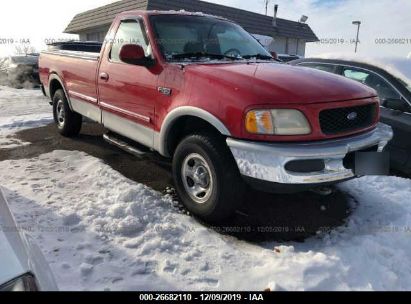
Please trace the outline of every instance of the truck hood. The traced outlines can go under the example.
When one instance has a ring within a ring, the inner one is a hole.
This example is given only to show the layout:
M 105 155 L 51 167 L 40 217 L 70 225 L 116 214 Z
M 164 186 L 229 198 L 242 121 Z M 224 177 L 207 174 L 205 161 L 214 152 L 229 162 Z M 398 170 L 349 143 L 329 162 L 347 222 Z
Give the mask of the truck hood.
M 268 104 L 273 103 L 277 104 L 290 103 L 308 104 L 341 101 L 366 98 L 377 96 L 376 92 L 372 89 L 355 81 L 336 75 L 318 70 L 275 63 L 236 63 L 232 64 L 212 64 L 190 65 L 186 67 L 187 70 L 213 81 L 224 82 L 230 87 L 240 90 L 252 90 L 254 97 L 262 104 Z

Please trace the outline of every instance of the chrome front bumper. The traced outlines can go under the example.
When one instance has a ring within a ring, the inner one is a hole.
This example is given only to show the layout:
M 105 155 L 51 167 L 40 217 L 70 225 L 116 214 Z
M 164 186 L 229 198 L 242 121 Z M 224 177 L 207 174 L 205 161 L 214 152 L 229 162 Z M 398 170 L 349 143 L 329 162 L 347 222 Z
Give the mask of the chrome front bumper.
M 375 130 L 367 133 L 347 138 L 319 142 L 305 143 L 267 143 L 249 142 L 228 138 L 227 143 L 230 148 L 239 168 L 240 172 L 243 176 L 259 180 L 281 184 L 298 185 L 318 184 L 334 182 L 345 180 L 355 177 L 353 170 L 345 168 L 343 163 L 344 159 L 349 153 L 362 150 L 373 147 L 378 146 L 378 151 L 381 153 L 393 136 L 393 132 L 390 126 L 380 123 Z M 316 172 L 302 173 L 291 172 L 285 169 L 287 163 L 299 160 L 324 160 L 325 166 L 324 170 Z

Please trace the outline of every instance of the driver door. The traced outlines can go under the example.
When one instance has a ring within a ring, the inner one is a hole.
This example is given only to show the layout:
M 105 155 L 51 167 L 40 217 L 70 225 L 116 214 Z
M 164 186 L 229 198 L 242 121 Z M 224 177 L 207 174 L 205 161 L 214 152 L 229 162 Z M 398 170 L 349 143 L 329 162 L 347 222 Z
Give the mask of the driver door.
M 102 110 L 102 121 L 105 127 L 113 131 L 136 141 L 148 147 L 152 147 L 154 138 L 155 106 L 155 102 L 158 94 L 157 92 L 158 72 L 155 71 L 155 67 L 149 67 L 130 64 L 125 63 L 120 60 L 119 55 L 122 46 L 126 44 L 134 44 L 142 46 L 145 51 L 145 56 L 152 56 L 150 43 L 145 33 L 144 21 L 140 18 L 122 20 L 119 25 L 114 39 L 111 43 L 111 48 L 109 52 L 105 53 L 100 67 L 98 83 L 99 97 L 99 104 Z
M 381 121 L 386 124 L 390 125 L 394 131 L 394 137 L 386 149 L 391 153 L 391 162 L 394 169 L 410 174 L 411 172 L 411 108 L 407 102 L 403 99 L 402 100 L 404 110 L 395 109 L 389 108 L 389 103 L 381 108 Z

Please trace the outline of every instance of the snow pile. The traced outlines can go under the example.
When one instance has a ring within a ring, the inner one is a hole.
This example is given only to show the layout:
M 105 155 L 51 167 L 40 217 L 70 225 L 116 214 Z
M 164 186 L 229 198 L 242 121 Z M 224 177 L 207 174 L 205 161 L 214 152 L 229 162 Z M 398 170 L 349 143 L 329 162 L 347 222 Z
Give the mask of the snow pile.
M 52 268 L 60 289 L 67 290 L 261 290 L 268 288 L 275 290 L 405 290 L 411 287 L 411 244 L 409 240 L 411 229 L 411 206 L 408 201 L 411 194 L 411 180 L 391 177 L 369 177 L 345 183 L 341 187 L 353 196 L 353 214 L 346 225 L 328 234 L 321 234 L 301 244 L 293 243 L 280 244 L 270 243 L 254 245 L 227 236 L 223 236 L 201 225 L 192 218 L 179 212 L 173 205 L 173 199 L 127 179 L 97 159 L 80 152 L 55 151 L 32 159 L 4 161 L 0 163 L 0 180 L 19 223 L 37 240 Z
M 3 86 L 0 86 L 0 149 L 11 148 L 27 144 L 15 139 L 12 134 L 22 129 L 38 127 L 48 124 L 52 121 L 52 110 L 46 98 L 42 94 L 40 90 L 15 89 Z

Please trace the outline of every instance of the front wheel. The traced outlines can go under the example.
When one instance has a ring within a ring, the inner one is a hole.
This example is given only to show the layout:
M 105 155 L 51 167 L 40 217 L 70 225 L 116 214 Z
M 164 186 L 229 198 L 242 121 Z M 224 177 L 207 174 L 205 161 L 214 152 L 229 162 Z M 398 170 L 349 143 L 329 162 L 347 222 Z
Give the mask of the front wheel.
M 66 137 L 72 137 L 77 136 L 80 132 L 82 125 L 82 116 L 79 114 L 71 110 L 67 101 L 64 91 L 60 89 L 61 90 L 57 90 L 53 97 L 53 112 L 54 120 L 56 124 L 60 134 Z
M 242 180 L 234 160 L 230 152 L 222 139 L 213 135 L 192 135 L 185 138 L 178 146 L 174 155 L 173 162 L 173 177 L 177 192 L 182 202 L 189 211 L 195 215 L 209 221 L 219 221 L 231 216 L 242 201 L 242 192 L 244 188 L 242 185 Z

